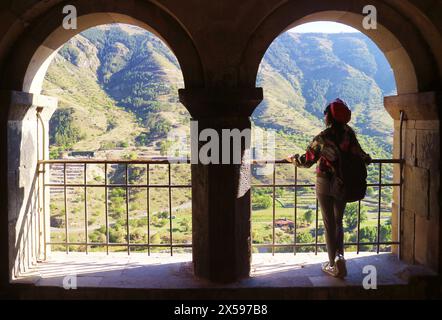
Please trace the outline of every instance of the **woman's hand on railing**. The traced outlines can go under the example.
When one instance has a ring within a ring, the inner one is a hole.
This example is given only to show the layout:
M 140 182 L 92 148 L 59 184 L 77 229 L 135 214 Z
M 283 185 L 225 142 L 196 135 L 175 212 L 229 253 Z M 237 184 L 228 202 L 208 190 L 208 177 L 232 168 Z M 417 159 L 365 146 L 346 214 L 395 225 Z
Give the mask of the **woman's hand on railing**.
M 298 162 L 299 154 L 294 154 L 296 155 L 291 155 L 287 157 L 286 156 L 286 160 L 290 163 L 292 163 L 297 164 Z

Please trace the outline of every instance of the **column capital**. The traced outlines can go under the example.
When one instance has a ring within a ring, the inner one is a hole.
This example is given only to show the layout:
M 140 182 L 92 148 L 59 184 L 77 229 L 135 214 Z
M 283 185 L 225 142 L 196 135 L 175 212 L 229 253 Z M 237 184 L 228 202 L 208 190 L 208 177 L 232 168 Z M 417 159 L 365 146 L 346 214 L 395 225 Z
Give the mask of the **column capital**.
M 436 91 L 429 92 L 421 92 L 409 94 L 404 94 L 393 96 L 384 97 L 384 105 L 387 112 L 391 115 L 393 119 L 398 120 L 400 119 L 400 111 L 404 111 L 406 119 L 411 120 L 439 120 L 440 118 L 439 110 L 442 106 L 442 92 Z
M 58 102 L 58 98 L 43 95 L 24 92 L 18 91 L 1 91 L 1 100 L 6 103 L 9 108 L 8 120 L 19 121 L 24 119 L 29 116 L 30 112 L 33 108 L 35 112 L 39 111 L 43 119 L 48 121 L 57 108 Z
M 263 99 L 263 92 L 262 88 L 191 88 L 189 89 L 179 89 L 179 100 L 188 110 L 194 119 L 215 118 L 250 117 L 255 109 Z

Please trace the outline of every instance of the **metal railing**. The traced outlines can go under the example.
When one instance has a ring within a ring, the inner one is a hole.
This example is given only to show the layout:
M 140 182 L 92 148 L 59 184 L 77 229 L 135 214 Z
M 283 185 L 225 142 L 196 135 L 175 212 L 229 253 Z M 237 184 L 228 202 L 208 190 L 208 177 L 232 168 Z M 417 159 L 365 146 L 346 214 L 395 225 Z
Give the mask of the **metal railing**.
M 90 247 L 105 247 L 108 254 L 111 247 L 126 247 L 127 253 L 130 254 L 132 248 L 139 247 L 147 248 L 149 256 L 152 248 L 168 248 L 172 256 L 174 248 L 192 248 L 192 243 L 174 243 L 173 238 L 173 230 L 172 189 L 183 188 L 191 189 L 191 184 L 172 184 L 171 167 L 173 164 L 166 160 L 99 160 L 89 159 L 87 160 L 47 160 L 39 162 L 41 172 L 45 175 L 47 166 L 62 165 L 63 178 L 61 183 L 46 182 L 44 177 L 44 188 L 63 188 L 64 235 L 65 240 L 61 242 L 50 241 L 45 244 L 50 246 L 57 245 L 64 246 L 68 254 L 70 246 L 79 246 L 84 248 L 87 254 Z M 161 189 L 167 189 L 168 195 L 169 243 L 154 244 L 150 242 L 151 236 L 151 222 L 150 197 L 149 193 L 152 188 Z M 88 218 L 88 199 L 87 194 L 89 188 L 104 188 L 105 198 L 104 204 L 105 218 L 105 229 L 106 239 L 105 243 L 88 241 L 89 237 Z M 147 242 L 130 243 L 130 221 L 129 212 L 130 192 L 135 189 L 146 189 L 146 216 L 147 222 L 146 226 L 147 238 Z M 109 215 L 109 190 L 113 188 L 121 188 L 125 190 L 125 216 L 126 228 L 125 243 L 110 242 L 110 231 L 111 229 Z M 69 223 L 68 188 L 83 188 L 84 196 L 84 233 L 86 241 L 74 242 L 69 242 Z M 154 184 L 150 183 L 150 165 L 164 165 L 168 167 L 167 183 L 161 184 Z M 145 167 L 146 177 L 146 183 L 135 184 L 129 183 L 129 169 L 131 165 L 141 165 Z M 88 165 L 104 165 L 104 183 L 91 183 L 87 181 L 87 175 Z M 69 183 L 67 176 L 67 169 L 69 165 L 79 165 L 83 167 L 82 183 Z M 109 180 L 109 168 L 116 165 L 124 167 L 124 183 L 114 183 Z
M 318 201 L 316 196 L 314 210 L 315 212 L 314 243 L 302 243 L 298 241 L 297 235 L 298 227 L 299 207 L 298 202 L 299 198 L 298 191 L 302 188 L 315 188 L 315 183 L 305 183 L 307 184 L 298 183 L 298 168 L 292 164 L 294 172 L 294 183 L 276 183 L 276 165 L 281 164 L 288 164 L 289 162 L 285 160 L 261 160 L 252 162 L 257 165 L 272 165 L 271 183 L 256 183 L 252 184 L 252 188 L 266 188 L 271 189 L 272 207 L 272 242 L 264 244 L 253 243 L 253 246 L 259 248 L 270 248 L 273 255 L 276 248 L 292 248 L 294 254 L 296 254 L 298 248 L 307 247 L 313 248 L 316 255 L 319 247 L 326 247 L 326 243 L 318 241 L 319 229 L 319 222 L 320 218 Z M 361 250 L 361 246 L 376 246 L 376 252 L 379 253 L 382 246 L 400 245 L 400 239 L 397 241 L 381 241 L 380 235 L 381 223 L 382 193 L 382 189 L 388 187 L 399 187 L 398 196 L 402 197 L 402 178 L 399 182 L 383 183 L 383 165 L 388 164 L 395 164 L 400 165 L 403 161 L 399 159 L 373 159 L 370 165 L 378 165 L 378 183 L 367 183 L 367 187 L 374 187 L 378 188 L 377 203 L 377 228 L 376 241 L 365 242 L 361 242 L 360 236 L 361 230 L 361 199 L 358 203 L 356 241 L 352 242 L 345 242 L 343 246 L 355 246 L 358 254 Z M 276 188 L 292 188 L 294 193 L 293 202 L 293 243 L 276 243 L 276 237 L 275 235 L 277 227 L 276 218 Z M 400 206 L 398 212 L 400 222 L 401 212 Z M 397 201 L 400 203 L 401 199 Z
M 72 246 L 81 246 L 87 254 L 90 248 L 105 247 L 108 254 L 111 247 L 125 247 L 129 255 L 132 248 L 141 247 L 146 248 L 150 256 L 152 248 L 167 248 L 172 256 L 175 248 L 192 248 L 192 243 L 174 243 L 172 196 L 172 189 L 184 188 L 191 189 L 191 184 L 172 184 L 171 165 L 188 165 L 189 161 L 176 163 L 165 160 L 103 160 L 89 159 L 87 160 L 43 160 L 39 162 L 39 171 L 43 176 L 43 186 L 45 191 L 49 188 L 61 190 L 63 199 L 62 203 L 64 216 L 64 241 L 47 241 L 44 246 L 64 246 L 67 254 Z M 301 243 L 297 240 L 299 211 L 299 200 L 302 196 L 298 194 L 301 188 L 315 188 L 314 183 L 298 183 L 298 168 L 284 160 L 254 160 L 251 165 L 272 165 L 271 183 L 252 183 L 252 189 L 267 188 L 271 190 L 272 205 L 271 209 L 272 215 L 272 243 L 253 243 L 252 246 L 256 248 L 270 248 L 273 255 L 278 247 L 292 248 L 295 255 L 300 247 L 314 247 L 314 252 L 318 253 L 319 248 L 324 247 L 325 243 L 319 242 L 318 232 L 319 228 L 319 210 L 317 198 L 314 209 L 315 213 L 314 242 L 310 243 Z M 378 187 L 377 204 L 377 232 L 376 241 L 360 242 L 361 214 L 361 200 L 358 205 L 356 242 L 346 242 L 345 246 L 356 246 L 358 254 L 362 246 L 369 245 L 375 246 L 378 254 L 382 245 L 400 245 L 400 241 L 381 241 L 380 235 L 382 198 L 382 188 L 389 187 L 400 187 L 398 194 L 402 196 L 402 180 L 396 183 L 391 182 L 383 183 L 383 164 L 401 164 L 401 160 L 376 159 L 372 161 L 372 165 L 377 165 L 379 170 L 377 183 L 369 183 L 368 187 Z M 152 188 L 159 188 L 166 189 L 168 193 L 168 203 L 169 243 L 151 243 L 151 221 L 150 198 L 149 193 Z M 290 188 L 294 191 L 293 204 L 293 243 L 276 243 L 276 202 L 277 198 L 276 193 L 277 188 Z M 146 195 L 146 224 L 147 242 L 130 242 L 130 222 L 129 211 L 130 195 L 133 189 L 145 189 Z M 92 188 L 104 188 L 105 242 L 90 242 L 88 222 L 89 215 L 88 202 L 88 191 Z M 125 213 L 125 243 L 115 243 L 110 241 L 109 192 L 110 188 L 119 188 L 124 189 L 125 197 L 124 209 Z M 68 201 L 70 188 L 83 188 L 84 206 L 84 241 L 76 242 L 70 242 L 69 237 L 70 232 L 69 223 L 70 218 Z M 293 166 L 294 183 L 276 183 L 276 167 L 280 164 Z M 152 165 L 160 165 L 167 166 L 167 183 L 161 184 L 151 184 L 149 173 Z M 129 181 L 129 170 L 132 165 L 144 166 L 146 174 L 145 179 L 146 183 L 134 184 Z M 104 183 L 87 181 L 88 165 L 104 165 Z M 124 183 L 115 183 L 109 180 L 108 175 L 110 166 L 123 166 Z M 82 170 L 82 182 L 69 182 L 67 168 L 72 165 L 80 166 Z M 62 170 L 62 182 L 47 181 L 47 170 L 52 166 L 59 166 L 58 170 Z M 45 204 L 45 198 L 43 198 L 43 208 L 48 208 Z M 400 222 L 401 212 L 400 206 L 398 212 Z M 45 228 L 44 234 L 51 231 Z M 47 215 L 43 212 L 45 219 Z

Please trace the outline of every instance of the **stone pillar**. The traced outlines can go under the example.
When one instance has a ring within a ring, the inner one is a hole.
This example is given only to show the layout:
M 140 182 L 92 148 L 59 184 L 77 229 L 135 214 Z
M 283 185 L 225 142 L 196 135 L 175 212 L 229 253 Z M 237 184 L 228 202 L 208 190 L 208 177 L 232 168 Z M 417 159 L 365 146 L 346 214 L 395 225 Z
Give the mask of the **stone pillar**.
M 400 111 L 404 111 L 405 119 L 403 126 L 403 140 L 402 149 L 405 162 L 402 174 L 403 179 L 401 233 L 402 243 L 400 254 L 401 258 L 408 262 L 422 264 L 439 271 L 441 264 L 441 232 L 440 205 L 441 197 L 440 180 L 441 176 L 440 165 L 440 109 L 442 105 L 442 94 L 435 92 L 427 92 L 425 93 L 408 94 L 385 98 L 385 107 L 395 121 L 394 148 L 394 157 L 399 157 Z M 399 172 L 396 168 L 395 173 L 395 180 L 399 180 Z M 395 204 L 396 217 L 393 222 L 397 221 L 397 203 Z M 395 192 L 395 199 L 398 199 L 398 188 Z
M 251 128 L 250 117 L 257 105 L 261 102 L 263 97 L 261 88 L 246 89 L 183 89 L 179 91 L 180 100 L 187 108 L 192 116 L 192 120 L 197 121 L 198 127 L 191 135 L 193 145 L 192 152 L 192 218 L 193 240 L 193 257 L 194 271 L 196 276 L 216 282 L 231 282 L 249 276 L 251 259 L 250 218 L 251 211 L 250 198 L 250 164 L 245 157 L 247 152 L 244 142 L 241 146 L 241 164 L 221 164 L 222 160 L 226 155 L 220 147 L 219 154 L 219 164 L 203 164 L 197 156 L 204 143 L 195 144 L 201 131 L 208 128 L 217 131 L 221 143 L 222 129 L 237 129 L 242 130 Z M 250 138 L 250 132 L 247 132 L 245 139 Z
M 42 258 L 44 250 L 43 245 L 49 238 L 49 216 L 43 219 L 42 213 L 49 215 L 49 210 L 42 211 L 41 197 L 43 190 L 37 187 L 43 186 L 37 164 L 38 160 L 48 157 L 48 146 L 49 142 L 48 129 L 49 120 L 58 105 L 55 98 L 21 92 L 10 91 L 1 93 L 1 100 L 4 106 L 9 108 L 7 130 L 8 202 L 9 263 L 10 278 L 14 278 L 26 271 L 38 260 Z M 43 220 L 45 222 L 47 231 L 45 240 Z M 42 118 L 38 119 L 37 114 Z

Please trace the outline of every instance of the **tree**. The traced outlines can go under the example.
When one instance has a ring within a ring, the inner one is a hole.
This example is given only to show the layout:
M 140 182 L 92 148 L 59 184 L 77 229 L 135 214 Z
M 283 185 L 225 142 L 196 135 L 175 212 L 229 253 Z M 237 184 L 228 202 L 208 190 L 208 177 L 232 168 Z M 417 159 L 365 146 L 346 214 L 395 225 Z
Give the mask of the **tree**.
M 374 242 L 376 241 L 376 227 L 372 226 L 366 226 L 360 229 L 360 234 L 359 238 L 361 243 Z M 370 249 L 370 245 L 362 245 L 361 248 L 363 250 L 368 250 Z
M 304 232 L 299 232 L 296 237 L 298 245 L 300 243 L 306 244 L 304 243 L 313 243 L 315 240 L 311 233 L 306 231 L 302 231 Z M 312 251 L 313 247 L 310 247 L 305 246 L 301 247 L 298 247 L 297 250 L 299 252 L 308 252 Z
M 272 204 L 272 198 L 268 195 L 259 195 L 255 197 L 254 198 L 252 202 L 252 209 L 255 210 L 260 210 L 269 208 Z
M 352 230 L 356 228 L 358 223 L 358 208 L 359 206 L 357 202 L 355 202 L 347 205 L 345 210 L 344 217 L 344 221 L 346 225 L 349 230 Z M 360 221 L 361 223 L 367 220 L 367 210 L 365 206 L 361 204 Z
M 158 217 L 161 219 L 167 219 L 169 217 L 169 213 L 167 211 L 163 211 L 163 212 L 158 213 Z
M 74 126 L 74 122 L 73 117 L 74 111 L 71 107 L 70 109 L 58 109 L 54 114 L 50 121 L 49 129 L 50 131 L 50 144 L 60 147 L 63 150 L 71 149 L 74 144 L 80 140 L 80 132 L 78 128 Z
M 375 191 L 374 191 L 373 187 L 367 187 L 367 195 L 371 197 L 375 195 Z
M 310 209 L 308 210 L 304 213 L 304 218 L 307 223 L 307 224 L 311 225 L 309 224 L 313 223 L 313 215 L 314 215 L 312 210 Z
M 383 225 L 381 225 L 380 230 L 380 241 L 387 242 L 392 240 L 392 234 L 391 225 L 387 224 Z
M 282 188 L 276 188 L 275 193 L 276 197 L 281 198 L 284 196 L 284 189 Z
M 160 228 L 164 227 L 167 223 L 167 220 L 165 219 L 160 219 L 162 220 L 158 220 L 154 225 L 155 226 L 159 228 Z
M 181 228 L 182 226 L 182 231 L 184 232 L 188 232 L 190 230 L 191 224 L 189 219 L 187 218 L 183 218 L 183 219 L 180 223 Z
M 376 240 L 376 227 L 372 226 L 365 226 L 360 229 L 360 237 L 359 237 L 361 242 L 375 242 Z
M 156 244 L 160 243 L 161 239 L 160 235 L 158 232 L 150 236 L 150 243 Z
M 143 241 L 145 236 L 145 234 L 144 230 L 136 229 L 133 231 L 131 231 L 130 236 L 130 241 L 132 242 L 139 243 Z

